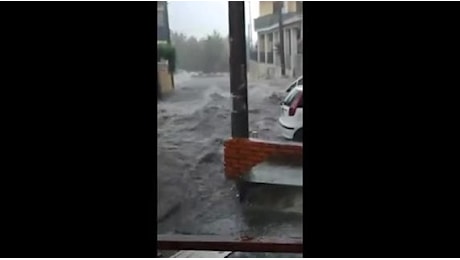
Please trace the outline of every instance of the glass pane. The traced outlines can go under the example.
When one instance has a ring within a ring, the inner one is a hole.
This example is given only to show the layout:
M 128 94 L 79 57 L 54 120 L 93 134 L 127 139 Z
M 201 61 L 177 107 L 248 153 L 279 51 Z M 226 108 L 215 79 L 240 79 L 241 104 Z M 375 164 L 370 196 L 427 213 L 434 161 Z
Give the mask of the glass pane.
M 298 85 L 303 85 L 303 78 L 302 78 L 298 81 Z
M 289 93 L 296 85 L 297 87 L 297 82 L 295 82 L 291 84 L 286 91 L 287 92 Z
M 296 89 L 293 89 L 288 95 L 285 99 L 283 103 L 288 106 L 290 106 L 292 103 L 296 98 L 300 92 Z

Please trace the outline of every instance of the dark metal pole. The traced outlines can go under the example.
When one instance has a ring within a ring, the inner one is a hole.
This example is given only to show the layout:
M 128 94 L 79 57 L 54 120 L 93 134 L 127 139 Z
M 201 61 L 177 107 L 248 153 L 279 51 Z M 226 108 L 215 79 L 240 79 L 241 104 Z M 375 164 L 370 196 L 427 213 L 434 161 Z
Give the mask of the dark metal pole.
M 158 94 L 157 99 L 162 99 L 162 95 L 160 82 L 158 72 L 157 70 L 157 96 Z
M 170 27 L 169 26 L 169 18 L 168 5 L 167 1 L 164 1 L 164 14 L 165 24 L 167 32 L 167 40 L 168 44 L 171 44 Z
M 165 22 L 167 33 L 167 40 L 168 44 L 172 47 L 171 38 L 171 34 L 169 24 L 169 18 L 168 3 L 166 0 L 164 3 L 165 8 L 164 11 Z M 170 63 L 174 63 L 177 61 L 173 60 L 169 60 L 168 62 L 168 72 L 169 71 L 171 75 L 171 79 L 172 87 L 175 88 L 174 79 L 174 71 L 173 71 L 170 69 L 173 65 L 169 64 Z M 174 67 L 175 67 L 175 63 L 174 65 Z
M 249 138 L 248 115 L 247 84 L 247 71 L 246 48 L 245 25 L 244 1 L 231 1 L 229 4 L 229 18 L 230 62 L 230 83 L 233 109 L 231 117 L 232 133 L 232 137 L 237 138 Z
M 276 2 L 277 8 L 278 17 L 279 27 L 279 43 L 280 49 L 278 50 L 280 55 L 281 75 L 284 76 L 285 76 L 285 62 L 284 43 L 284 32 L 282 16 L 282 12 L 283 2 Z
M 161 99 L 162 97 L 161 87 L 159 77 L 160 75 L 158 73 L 158 67 L 156 71 L 157 77 L 157 99 Z M 157 49 L 157 66 L 160 61 L 160 57 Z

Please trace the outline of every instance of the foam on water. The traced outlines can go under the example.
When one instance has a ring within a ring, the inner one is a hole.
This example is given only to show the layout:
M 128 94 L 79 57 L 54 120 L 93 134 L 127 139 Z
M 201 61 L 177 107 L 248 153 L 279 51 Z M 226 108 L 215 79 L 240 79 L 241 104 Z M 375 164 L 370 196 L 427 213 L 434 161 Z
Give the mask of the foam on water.
M 267 217 L 263 209 L 240 204 L 235 187 L 233 182 L 226 179 L 223 173 L 223 142 L 231 136 L 231 100 L 229 78 L 221 76 L 193 78 L 190 73 L 182 72 L 175 77 L 176 89 L 172 95 L 158 102 L 158 171 L 157 175 L 159 192 L 158 213 L 164 215 L 174 211 L 167 218 L 158 223 L 158 233 L 218 234 L 232 235 L 248 232 L 258 235 L 282 235 L 291 233 L 297 236 L 302 224 L 300 216 L 302 205 L 301 191 L 296 193 L 287 191 L 277 192 L 273 190 L 261 192 L 258 196 L 262 207 L 266 204 L 271 211 L 279 211 L 281 215 L 272 214 L 273 218 L 267 222 L 261 220 Z M 272 140 L 283 140 L 277 130 L 277 119 L 279 115 L 279 102 L 283 96 L 287 85 L 271 84 L 267 82 L 254 82 L 249 85 L 249 123 L 251 131 L 257 131 L 258 138 Z M 273 200 L 287 194 L 291 197 L 291 201 Z

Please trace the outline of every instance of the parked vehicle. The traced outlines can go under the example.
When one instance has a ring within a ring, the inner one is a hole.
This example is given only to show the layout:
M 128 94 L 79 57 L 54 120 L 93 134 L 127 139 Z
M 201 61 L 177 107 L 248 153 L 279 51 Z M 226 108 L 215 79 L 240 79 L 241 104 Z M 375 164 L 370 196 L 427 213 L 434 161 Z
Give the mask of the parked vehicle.
M 279 124 L 281 128 L 283 137 L 287 139 L 298 141 L 303 141 L 303 85 L 297 85 L 299 86 L 294 86 L 286 97 L 281 103 L 281 115 L 279 119 Z
M 290 84 L 291 85 L 287 88 L 286 92 L 288 92 L 289 93 L 294 87 L 303 85 L 303 76 L 300 76 L 300 77 Z

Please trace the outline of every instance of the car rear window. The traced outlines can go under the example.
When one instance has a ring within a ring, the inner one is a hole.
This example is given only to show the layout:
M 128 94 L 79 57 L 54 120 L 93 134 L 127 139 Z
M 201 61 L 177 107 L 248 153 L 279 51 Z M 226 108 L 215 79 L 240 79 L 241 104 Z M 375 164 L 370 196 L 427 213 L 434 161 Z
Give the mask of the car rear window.
M 303 85 L 303 78 L 301 78 L 300 80 L 299 78 L 298 85 Z
M 302 91 L 301 91 L 297 89 L 293 89 L 286 97 L 283 102 L 284 105 L 291 106 L 292 102 L 297 99 L 298 96 L 299 98 L 299 95 L 302 95 Z M 302 105 L 304 104 L 302 103 L 301 103 Z
M 287 89 L 287 90 L 285 91 L 289 93 L 293 88 L 297 86 L 297 82 L 293 82 Z

